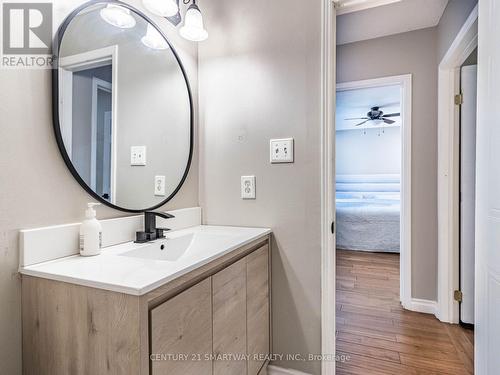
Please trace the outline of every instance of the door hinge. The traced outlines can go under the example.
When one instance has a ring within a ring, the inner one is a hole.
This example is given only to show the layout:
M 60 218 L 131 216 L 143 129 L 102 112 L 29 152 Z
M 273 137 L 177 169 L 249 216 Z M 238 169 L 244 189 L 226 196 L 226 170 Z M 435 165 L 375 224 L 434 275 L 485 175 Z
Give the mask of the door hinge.
M 463 293 L 459 290 L 455 290 L 454 293 L 454 297 L 455 301 L 460 302 L 462 302 L 463 297 Z
M 459 94 L 455 95 L 455 105 L 462 105 L 463 103 L 463 94 Z

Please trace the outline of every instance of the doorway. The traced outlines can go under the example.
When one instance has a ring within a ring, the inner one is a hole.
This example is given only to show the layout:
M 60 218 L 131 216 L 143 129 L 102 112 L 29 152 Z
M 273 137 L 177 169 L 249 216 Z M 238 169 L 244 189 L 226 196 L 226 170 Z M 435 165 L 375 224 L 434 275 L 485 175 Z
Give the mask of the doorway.
M 60 58 L 58 79 L 60 88 L 58 116 L 61 120 L 61 135 L 65 148 L 61 150 L 79 171 L 79 178 L 95 192 L 111 203 L 115 204 L 116 168 L 117 152 L 116 148 L 117 128 L 117 94 L 118 74 L 117 63 L 118 57 L 117 46 L 111 46 L 74 55 L 67 56 Z M 75 143 L 72 139 L 81 140 Z
M 98 78 L 94 74 L 92 77 L 92 86 L 91 135 L 92 139 L 91 144 L 91 188 L 99 195 L 110 202 L 112 201 L 111 186 L 112 175 L 111 174 L 113 161 L 112 156 L 112 86 L 111 82 Z M 108 66 L 109 72 L 111 72 L 111 66 Z
M 478 7 L 476 6 L 467 19 L 439 65 L 438 86 L 438 229 L 438 301 L 436 315 L 440 321 L 457 324 L 460 322 L 460 272 L 460 248 L 461 244 L 460 217 L 460 184 L 461 180 L 460 123 L 461 112 L 460 107 L 460 95 L 461 68 L 468 58 L 478 46 Z
M 412 310 L 416 309 L 411 297 L 411 94 L 412 75 L 403 75 L 337 84 L 336 147 L 337 159 L 336 174 L 337 228 L 336 232 L 337 248 L 362 251 L 388 252 L 397 253 L 399 300 L 405 308 Z
M 460 306 L 459 313 L 459 324 L 471 329 L 474 327 L 474 318 L 475 238 L 475 194 L 476 160 L 476 129 L 477 107 L 477 48 L 469 57 L 460 69 L 460 93 L 459 98 L 460 104 L 460 143 L 459 147 L 460 157 L 459 195 L 460 199 L 459 216 L 460 223 L 459 228 L 460 233 L 459 242 L 459 291 L 457 297 Z

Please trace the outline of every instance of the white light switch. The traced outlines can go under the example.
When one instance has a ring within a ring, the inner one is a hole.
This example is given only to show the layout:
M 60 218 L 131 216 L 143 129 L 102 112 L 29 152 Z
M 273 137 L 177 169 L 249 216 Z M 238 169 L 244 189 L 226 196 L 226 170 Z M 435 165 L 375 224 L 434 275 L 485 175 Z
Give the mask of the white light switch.
M 244 199 L 256 199 L 256 182 L 255 176 L 242 176 L 241 179 L 241 198 Z
M 131 149 L 131 165 L 134 166 L 145 166 L 146 164 L 146 146 L 132 146 Z
M 165 196 L 165 176 L 155 176 L 155 190 L 154 195 L 157 196 Z
M 270 142 L 270 163 L 294 163 L 294 138 L 287 138 L 285 139 L 272 139 Z

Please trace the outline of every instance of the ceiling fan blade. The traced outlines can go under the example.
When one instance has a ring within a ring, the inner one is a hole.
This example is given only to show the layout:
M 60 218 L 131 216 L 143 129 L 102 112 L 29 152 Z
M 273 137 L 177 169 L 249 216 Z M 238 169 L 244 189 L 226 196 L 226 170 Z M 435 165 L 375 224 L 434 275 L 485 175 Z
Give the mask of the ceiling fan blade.
M 347 118 L 343 120 L 366 120 L 370 119 L 366 117 L 362 117 L 360 118 Z
M 390 114 L 385 114 L 381 117 L 399 117 L 402 115 L 399 113 L 394 113 Z
M 368 119 L 360 123 L 355 125 L 356 127 L 364 124 L 369 121 L 371 120 Z
M 383 119 L 384 123 L 389 124 L 394 124 L 395 122 L 395 121 L 387 119 L 383 118 L 385 119 Z

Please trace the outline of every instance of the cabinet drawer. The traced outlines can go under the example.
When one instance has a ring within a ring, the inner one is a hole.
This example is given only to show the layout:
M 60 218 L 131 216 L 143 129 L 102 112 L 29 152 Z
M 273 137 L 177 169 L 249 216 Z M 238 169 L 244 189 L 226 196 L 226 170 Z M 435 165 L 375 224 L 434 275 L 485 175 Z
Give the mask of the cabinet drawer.
M 213 375 L 243 375 L 247 373 L 247 365 L 245 360 L 237 360 L 239 356 L 245 356 L 247 352 L 246 329 L 246 257 L 216 274 L 212 277 L 213 295 L 213 344 L 215 359 L 213 365 Z
M 151 354 L 159 360 L 152 360 L 152 375 L 176 374 L 189 375 L 212 374 L 212 363 L 210 359 L 212 352 L 212 300 L 211 279 L 207 279 L 151 310 L 150 324 Z

